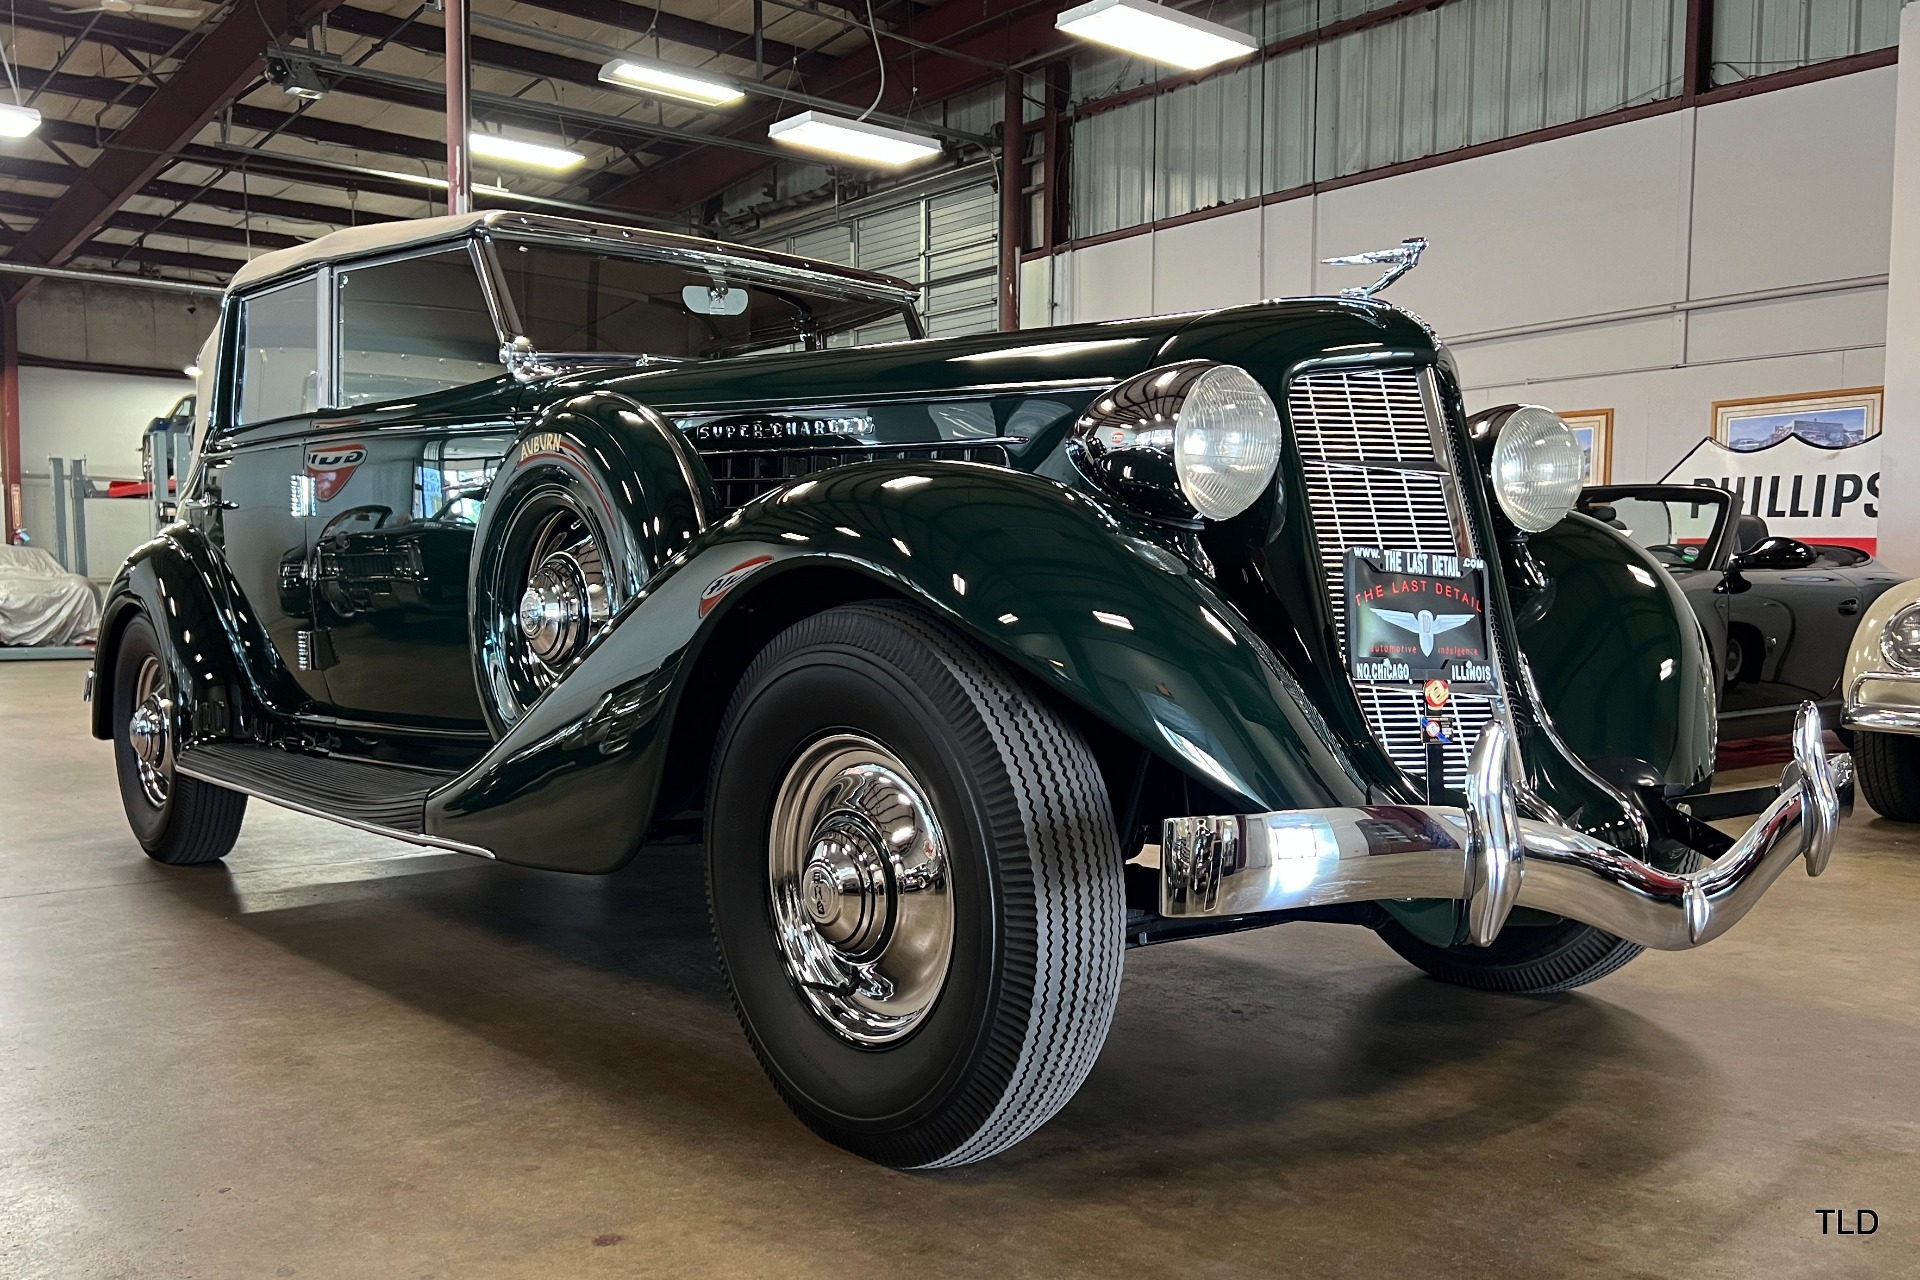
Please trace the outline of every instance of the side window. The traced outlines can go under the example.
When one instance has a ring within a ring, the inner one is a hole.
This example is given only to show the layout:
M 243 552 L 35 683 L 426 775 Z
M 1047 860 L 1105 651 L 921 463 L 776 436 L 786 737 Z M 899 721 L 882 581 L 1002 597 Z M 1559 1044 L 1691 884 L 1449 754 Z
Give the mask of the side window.
M 501 375 L 500 344 L 468 252 L 464 249 L 357 268 L 338 273 L 341 408 L 425 395 Z
M 315 412 L 319 407 L 318 281 L 313 276 L 246 299 L 240 309 L 241 378 L 235 405 L 237 426 Z

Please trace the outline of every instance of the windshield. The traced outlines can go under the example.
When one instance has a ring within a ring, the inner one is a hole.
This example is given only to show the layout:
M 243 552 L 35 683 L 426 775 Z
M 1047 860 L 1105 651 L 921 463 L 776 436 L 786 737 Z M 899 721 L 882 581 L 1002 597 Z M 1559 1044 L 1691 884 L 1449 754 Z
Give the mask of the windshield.
M 894 302 L 832 292 L 825 285 L 779 280 L 745 265 L 722 275 L 702 266 L 619 257 L 580 250 L 497 242 L 498 259 L 521 326 L 535 350 L 545 353 L 619 354 L 670 359 L 707 359 L 781 347 L 821 348 L 831 336 L 900 316 L 902 308 Z
M 1707 553 L 1723 508 L 1712 502 L 1695 503 L 1634 497 L 1620 497 L 1598 500 L 1583 506 L 1587 513 L 1621 531 L 1670 568 L 1696 567 Z

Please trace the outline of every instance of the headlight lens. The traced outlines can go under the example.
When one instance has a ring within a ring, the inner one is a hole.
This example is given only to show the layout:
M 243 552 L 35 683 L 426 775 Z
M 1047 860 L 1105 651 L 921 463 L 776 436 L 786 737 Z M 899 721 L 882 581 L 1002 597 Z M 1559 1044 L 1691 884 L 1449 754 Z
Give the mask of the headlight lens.
M 1882 651 L 1890 663 L 1897 668 L 1908 671 L 1920 670 L 1920 604 L 1910 604 L 1897 611 L 1887 624 L 1881 640 Z
M 1277 408 L 1261 386 L 1244 369 L 1218 364 L 1206 370 L 1192 384 L 1178 414 L 1175 432 L 1175 464 L 1181 491 L 1199 514 L 1215 521 L 1228 519 L 1248 509 L 1266 488 L 1278 465 L 1282 429 Z
M 1263 495 L 1277 470 L 1283 430 L 1278 408 L 1257 381 L 1241 367 L 1196 360 L 1156 368 L 1128 379 L 1094 402 L 1077 424 L 1069 447 L 1082 472 L 1144 515 L 1188 524 L 1200 517 L 1218 521 L 1241 515 Z
M 1570 428 L 1556 413 L 1538 406 L 1522 406 L 1506 417 L 1495 443 L 1491 465 L 1494 490 L 1503 511 L 1516 526 L 1528 532 L 1541 532 L 1557 524 L 1570 512 L 1583 484 L 1586 465 L 1584 452 Z

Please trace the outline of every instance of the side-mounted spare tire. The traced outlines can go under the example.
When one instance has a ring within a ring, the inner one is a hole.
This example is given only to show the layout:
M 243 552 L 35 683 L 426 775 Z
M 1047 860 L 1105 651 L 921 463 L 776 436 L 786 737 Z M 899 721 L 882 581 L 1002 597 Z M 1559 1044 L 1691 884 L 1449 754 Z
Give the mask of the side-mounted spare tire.
M 708 811 L 707 855 L 712 919 L 725 975 L 745 1033 L 782 1098 L 819 1135 L 861 1156 L 896 1167 L 949 1167 L 995 1155 L 1042 1124 L 1074 1095 L 1103 1046 L 1119 988 L 1124 947 L 1122 863 L 1103 779 L 1087 746 L 1068 723 L 981 648 L 915 606 L 875 603 L 836 608 L 795 624 L 762 651 L 740 683 L 718 734 Z
M 576 397 L 543 416 L 505 458 L 492 483 L 476 532 L 469 584 L 471 646 L 481 707 L 495 735 L 503 734 L 552 686 L 638 591 L 662 562 L 704 526 L 713 507 L 711 482 L 695 452 L 669 423 L 623 396 L 601 393 Z

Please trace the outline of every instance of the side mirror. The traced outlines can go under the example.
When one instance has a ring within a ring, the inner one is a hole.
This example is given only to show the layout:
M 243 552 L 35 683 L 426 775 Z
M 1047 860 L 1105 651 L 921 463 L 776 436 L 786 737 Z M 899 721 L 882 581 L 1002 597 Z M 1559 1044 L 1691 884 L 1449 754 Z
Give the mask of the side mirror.
M 1733 572 L 1752 570 L 1791 570 L 1811 567 L 1818 559 L 1818 552 L 1806 543 L 1786 537 L 1769 536 L 1734 557 L 1728 565 Z

